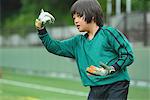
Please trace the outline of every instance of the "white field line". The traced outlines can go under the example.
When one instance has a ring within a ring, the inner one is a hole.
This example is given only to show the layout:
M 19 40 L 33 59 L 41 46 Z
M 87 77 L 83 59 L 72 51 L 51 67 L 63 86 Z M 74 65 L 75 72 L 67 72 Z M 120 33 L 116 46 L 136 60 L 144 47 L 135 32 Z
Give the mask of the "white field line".
M 4 79 L 0 79 L 0 83 L 5 84 L 7 84 L 17 86 L 28 88 L 32 89 L 36 89 L 39 90 L 52 92 L 65 94 L 69 95 L 82 96 L 87 96 L 87 93 L 85 92 L 71 90 L 59 88 L 51 87 L 42 85 L 34 84 L 23 82 L 16 81 Z

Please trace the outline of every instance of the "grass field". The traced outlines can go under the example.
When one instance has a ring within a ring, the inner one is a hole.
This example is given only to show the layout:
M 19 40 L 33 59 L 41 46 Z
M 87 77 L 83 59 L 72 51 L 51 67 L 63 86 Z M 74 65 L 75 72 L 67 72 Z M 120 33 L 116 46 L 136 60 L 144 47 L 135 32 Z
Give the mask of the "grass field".
M 9 71 L 4 70 L 3 73 L 3 77 L 0 81 L 0 100 L 86 100 L 86 95 L 87 95 L 89 90 L 88 87 L 83 87 L 80 81 L 74 80 L 57 78 L 49 77 L 35 76 L 31 75 L 19 74 Z M 150 88 L 137 87 L 131 86 L 129 92 L 129 100 L 150 100 L 149 96 L 150 90 Z

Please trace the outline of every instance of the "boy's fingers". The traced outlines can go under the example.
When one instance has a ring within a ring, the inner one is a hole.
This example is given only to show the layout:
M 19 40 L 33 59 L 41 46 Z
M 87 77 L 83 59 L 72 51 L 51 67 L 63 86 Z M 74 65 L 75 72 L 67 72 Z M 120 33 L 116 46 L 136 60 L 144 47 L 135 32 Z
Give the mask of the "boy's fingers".
M 37 29 L 41 29 L 43 27 L 42 22 L 38 19 L 36 19 L 35 22 L 35 26 Z
M 105 69 L 110 70 L 110 67 L 103 63 L 102 63 L 99 65 Z

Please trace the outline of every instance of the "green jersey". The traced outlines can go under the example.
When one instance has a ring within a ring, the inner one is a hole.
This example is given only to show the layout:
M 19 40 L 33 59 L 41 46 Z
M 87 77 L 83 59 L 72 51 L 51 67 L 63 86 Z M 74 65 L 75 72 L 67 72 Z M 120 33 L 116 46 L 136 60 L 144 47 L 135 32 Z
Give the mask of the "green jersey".
M 78 35 L 68 39 L 60 41 L 54 39 L 49 35 L 45 29 L 39 31 L 39 36 L 42 41 L 43 44 L 49 52 L 57 55 L 72 58 L 74 58 L 76 61 L 82 81 L 84 86 L 93 86 L 109 84 L 119 81 L 130 80 L 130 78 L 127 71 L 127 65 L 128 67 L 132 63 L 134 59 L 133 56 L 133 52 L 130 44 L 126 37 L 119 31 L 112 27 L 104 26 L 100 28 L 99 28 L 96 33 L 93 39 L 91 40 L 88 39 L 88 34 L 82 35 Z M 100 62 L 107 64 L 108 66 L 112 66 L 116 69 L 115 73 L 110 74 L 105 76 L 101 76 L 89 75 L 86 71 L 87 67 L 93 65 L 98 67 L 100 64 Z

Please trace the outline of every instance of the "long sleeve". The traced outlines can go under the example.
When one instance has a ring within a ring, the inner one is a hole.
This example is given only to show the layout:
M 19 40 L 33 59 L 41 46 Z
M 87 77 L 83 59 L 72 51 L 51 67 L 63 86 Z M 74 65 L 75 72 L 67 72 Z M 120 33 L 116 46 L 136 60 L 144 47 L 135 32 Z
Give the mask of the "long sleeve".
M 72 38 L 65 40 L 62 41 L 56 40 L 51 37 L 50 36 L 47 32 L 45 28 L 43 30 L 39 30 L 39 37 L 41 40 L 43 44 L 47 50 L 48 51 L 51 53 L 61 56 L 72 58 L 74 58 L 74 46 L 75 38 Z
M 133 63 L 134 59 L 133 52 L 132 48 L 129 42 L 125 36 L 120 32 L 116 29 L 112 28 L 109 28 L 105 30 L 109 33 L 109 42 L 114 49 L 115 52 L 117 53 L 118 57 L 117 61 L 111 66 L 114 66 L 116 70 L 122 69 L 126 67 L 127 66 L 128 66 Z

